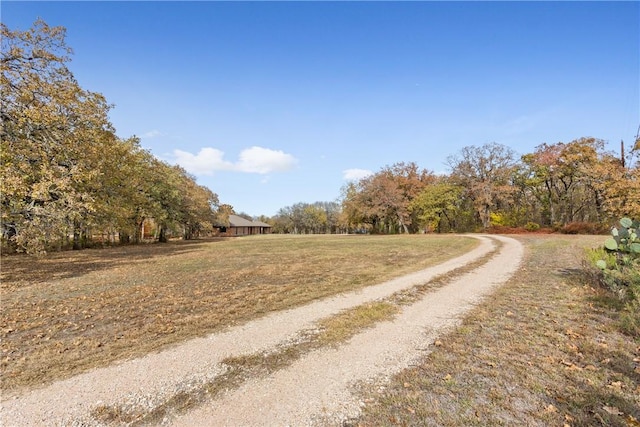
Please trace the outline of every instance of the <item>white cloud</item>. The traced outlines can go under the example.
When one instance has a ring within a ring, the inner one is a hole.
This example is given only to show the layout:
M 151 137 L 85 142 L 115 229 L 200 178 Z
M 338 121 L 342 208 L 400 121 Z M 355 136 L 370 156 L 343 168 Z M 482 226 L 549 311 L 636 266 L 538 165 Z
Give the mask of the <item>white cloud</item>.
M 356 168 L 352 169 L 348 169 L 343 171 L 343 178 L 346 180 L 353 181 L 362 179 L 373 174 L 373 172 L 369 170 L 363 169 L 359 169 Z
M 233 164 L 223 160 L 224 153 L 222 151 L 209 147 L 205 147 L 200 150 L 197 155 L 177 149 L 172 153 L 174 154 L 176 163 L 182 166 L 189 172 L 198 175 L 212 175 L 214 171 L 225 170 L 233 170 Z
M 154 129 L 141 135 L 140 138 L 142 138 L 149 139 L 164 135 L 159 131 Z
M 255 146 L 244 150 L 240 154 L 240 158 L 235 166 L 235 170 L 252 173 L 266 174 L 272 172 L 281 172 L 291 170 L 295 165 L 297 161 L 293 156 L 282 151 L 274 150 Z
M 217 171 L 233 171 L 249 173 L 267 174 L 273 172 L 281 172 L 291 170 L 298 161 L 291 155 L 280 151 L 255 146 L 250 148 L 242 150 L 239 156 L 239 160 L 235 163 L 224 160 L 224 152 L 215 148 L 207 147 L 203 148 L 196 154 L 176 149 L 173 153 L 176 163 L 184 167 L 187 171 L 196 175 L 211 175 Z

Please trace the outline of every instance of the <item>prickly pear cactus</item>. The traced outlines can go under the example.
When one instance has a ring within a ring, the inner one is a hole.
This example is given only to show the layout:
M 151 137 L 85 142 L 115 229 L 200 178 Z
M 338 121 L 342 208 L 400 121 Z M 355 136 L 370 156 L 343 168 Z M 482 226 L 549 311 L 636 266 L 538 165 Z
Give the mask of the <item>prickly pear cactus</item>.
M 612 228 L 610 237 L 605 241 L 604 245 L 607 250 L 632 255 L 633 257 L 640 256 L 640 238 L 638 234 L 640 231 L 640 221 L 629 219 L 631 218 L 622 218 L 619 222 L 619 226 Z

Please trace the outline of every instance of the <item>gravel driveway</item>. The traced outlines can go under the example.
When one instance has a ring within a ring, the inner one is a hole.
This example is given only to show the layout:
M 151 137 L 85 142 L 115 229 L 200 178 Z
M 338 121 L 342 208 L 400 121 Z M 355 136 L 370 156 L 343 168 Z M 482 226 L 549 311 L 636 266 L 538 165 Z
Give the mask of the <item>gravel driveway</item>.
M 190 412 L 164 420 L 162 424 L 180 426 L 230 426 L 339 424 L 341 420 L 356 416 L 362 404 L 351 393 L 352 387 L 359 382 L 384 378 L 405 368 L 425 353 L 438 335 L 458 322 L 467 310 L 505 281 L 516 271 L 523 255 L 522 245 L 513 238 L 476 236 L 481 244 L 469 253 L 425 270 L 357 291 L 325 299 L 297 308 L 275 313 L 244 325 L 231 328 L 225 332 L 189 341 L 164 351 L 96 370 L 18 395 L 2 395 L 0 425 L 7 426 L 63 425 L 88 426 L 101 425 L 89 414 L 99 405 L 110 405 L 146 411 L 155 408 L 177 393 L 187 391 L 224 373 L 225 367 L 219 362 L 228 357 L 266 351 L 290 340 L 299 331 L 313 327 L 314 322 L 351 307 L 388 296 L 400 290 L 407 289 L 476 260 L 494 248 L 493 238 L 504 242 L 500 252 L 487 263 L 441 288 L 425 295 L 420 301 L 406 307 L 391 321 L 383 322 L 357 335 L 340 347 L 313 351 L 267 378 L 251 379 L 235 390 Z

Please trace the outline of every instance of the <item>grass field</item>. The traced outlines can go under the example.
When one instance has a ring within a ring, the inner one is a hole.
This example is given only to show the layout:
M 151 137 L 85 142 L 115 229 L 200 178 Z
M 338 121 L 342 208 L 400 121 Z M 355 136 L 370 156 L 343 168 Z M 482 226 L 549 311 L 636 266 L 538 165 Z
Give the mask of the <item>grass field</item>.
M 394 377 L 390 384 L 364 387 L 361 399 L 368 404 L 363 415 L 348 424 L 354 426 L 505 426 L 516 425 L 539 426 L 640 426 L 640 338 L 620 333 L 619 303 L 601 289 L 594 288 L 581 273 L 582 248 L 602 245 L 603 236 L 515 236 L 526 244 L 527 254 L 524 264 L 517 274 L 490 299 L 473 310 L 460 327 L 435 342 L 431 353 L 415 366 Z
M 42 384 L 121 359 L 150 352 L 266 313 L 424 268 L 468 250 L 476 244 L 474 240 L 449 236 L 266 236 L 210 242 L 180 243 L 53 254 L 45 259 L 10 257 L 2 258 L 2 390 L 16 390 Z M 620 305 L 611 295 L 589 283 L 581 271 L 584 248 L 602 245 L 603 236 L 517 235 L 527 248 L 525 260 L 516 275 L 465 318 L 462 325 L 433 343 L 431 352 L 413 367 L 393 377 L 389 383 L 367 384 L 357 390 L 366 406 L 361 417 L 346 423 L 351 426 L 483 426 L 487 425 L 570 426 L 640 426 L 640 337 L 622 334 L 620 326 Z M 259 376 L 288 365 L 302 354 L 324 345 L 338 345 L 362 327 L 387 319 L 418 293 L 407 300 L 400 298 L 352 309 L 330 319 L 322 326 L 323 334 L 273 354 L 272 360 L 260 354 L 226 362 L 238 367 L 237 376 L 209 386 L 235 386 L 251 375 Z M 167 409 L 191 406 L 189 400 L 199 400 L 197 396 L 176 396 Z M 106 407 L 100 416 L 111 422 L 131 415 Z M 149 420 L 162 415 L 162 409 L 149 415 Z
M 477 242 L 470 238 L 447 236 L 281 236 L 273 235 L 203 242 L 187 242 L 58 253 L 39 259 L 22 256 L 2 257 L 1 282 L 0 346 L 3 390 L 16 390 L 40 385 L 118 360 L 141 355 L 257 317 L 269 312 L 306 303 L 315 299 L 372 284 L 433 265 L 470 250 Z

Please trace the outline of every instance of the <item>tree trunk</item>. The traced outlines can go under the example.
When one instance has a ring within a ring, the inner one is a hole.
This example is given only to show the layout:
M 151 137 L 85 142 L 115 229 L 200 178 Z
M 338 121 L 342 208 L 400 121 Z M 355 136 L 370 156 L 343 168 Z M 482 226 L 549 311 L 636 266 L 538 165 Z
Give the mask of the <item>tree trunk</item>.
M 78 224 L 74 222 L 73 229 L 73 240 L 72 249 L 74 250 L 78 250 L 82 249 L 81 234 L 81 230 L 79 224 Z
M 145 218 L 143 218 L 145 217 L 141 218 L 139 222 L 136 223 L 133 239 L 133 243 L 136 244 L 141 243 L 142 239 L 141 233 Z
M 168 240 L 166 234 L 166 229 L 163 227 L 160 228 L 159 238 L 159 242 L 162 243 L 167 243 Z
M 119 239 L 121 244 L 126 244 L 130 243 L 131 239 L 129 234 L 124 232 L 119 232 Z
M 482 210 L 482 211 L 481 219 L 483 227 L 485 230 L 489 228 L 490 224 L 490 214 L 491 214 L 489 205 L 485 205 Z

